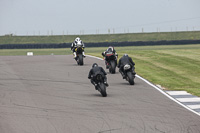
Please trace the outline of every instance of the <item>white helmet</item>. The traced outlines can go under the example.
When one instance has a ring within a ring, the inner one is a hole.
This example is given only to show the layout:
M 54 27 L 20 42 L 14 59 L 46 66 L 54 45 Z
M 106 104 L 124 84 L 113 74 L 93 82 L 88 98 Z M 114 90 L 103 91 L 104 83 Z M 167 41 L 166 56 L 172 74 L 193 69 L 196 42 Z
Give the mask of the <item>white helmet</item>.
M 80 38 L 78 36 L 75 40 L 76 42 L 80 41 Z

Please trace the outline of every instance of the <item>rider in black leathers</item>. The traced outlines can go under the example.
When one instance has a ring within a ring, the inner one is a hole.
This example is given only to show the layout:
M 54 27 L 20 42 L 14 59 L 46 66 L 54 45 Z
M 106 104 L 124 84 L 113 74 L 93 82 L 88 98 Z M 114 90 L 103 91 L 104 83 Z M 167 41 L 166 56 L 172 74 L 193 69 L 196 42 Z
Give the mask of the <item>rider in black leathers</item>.
M 125 76 L 124 71 L 123 72 L 123 67 L 127 64 L 131 65 L 132 69 L 132 73 L 135 75 L 136 74 L 134 70 L 136 68 L 134 66 L 135 64 L 132 59 L 133 58 L 131 58 L 126 54 L 124 54 L 124 56 L 120 58 L 117 66 L 119 68 L 119 72 L 120 72 L 124 80 Z
M 94 63 L 91 70 L 90 71 L 88 77 L 88 79 L 91 79 L 91 83 L 95 86 L 96 90 L 97 88 L 96 89 L 97 85 L 95 80 L 96 78 L 94 77 L 98 74 L 101 74 L 103 76 L 104 80 L 104 84 L 107 86 L 108 86 L 107 79 L 106 74 L 107 76 L 107 74 L 102 67 L 99 67 L 97 63 Z

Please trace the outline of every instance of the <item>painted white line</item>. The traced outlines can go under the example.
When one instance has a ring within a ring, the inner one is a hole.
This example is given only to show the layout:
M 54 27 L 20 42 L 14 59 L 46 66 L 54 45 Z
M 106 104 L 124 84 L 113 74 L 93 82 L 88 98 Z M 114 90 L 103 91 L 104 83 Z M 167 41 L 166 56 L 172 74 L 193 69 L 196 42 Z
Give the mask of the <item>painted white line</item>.
M 187 91 L 165 91 L 170 95 L 190 95 L 192 94 L 185 92 Z
M 140 76 L 136 74 L 136 77 L 142 80 L 148 84 L 153 87 L 164 95 L 168 97 L 170 99 L 182 106 L 192 112 L 198 115 L 199 117 L 200 115 L 200 113 L 197 112 L 193 110 L 187 106 L 178 101 L 162 90 L 156 86 L 145 79 Z M 89 55 L 86 56 L 91 57 L 102 60 L 104 59 L 101 59 L 101 58 Z
M 192 109 L 200 109 L 200 105 L 186 105 Z
M 104 60 L 103 59 L 95 56 L 87 55 L 86 56 L 86 57 L 90 57 L 95 58 L 100 60 Z
M 200 102 L 200 98 L 176 98 L 178 101 L 183 102 Z

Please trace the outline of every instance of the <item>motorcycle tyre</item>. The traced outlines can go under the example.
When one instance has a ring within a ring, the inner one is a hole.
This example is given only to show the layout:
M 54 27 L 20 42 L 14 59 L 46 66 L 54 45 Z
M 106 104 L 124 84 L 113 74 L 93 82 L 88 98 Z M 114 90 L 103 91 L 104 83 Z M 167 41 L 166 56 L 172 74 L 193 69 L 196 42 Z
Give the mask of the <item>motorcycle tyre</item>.
M 110 63 L 109 72 L 113 74 L 116 72 L 116 65 L 115 61 L 111 61 Z
M 103 83 L 100 83 L 99 86 L 99 90 L 102 96 L 105 97 L 107 96 L 106 87 Z
M 78 65 L 83 65 L 84 64 L 83 59 L 83 55 L 78 55 L 77 62 Z
M 132 73 L 131 72 L 127 72 L 127 78 L 130 85 L 134 85 L 134 78 Z

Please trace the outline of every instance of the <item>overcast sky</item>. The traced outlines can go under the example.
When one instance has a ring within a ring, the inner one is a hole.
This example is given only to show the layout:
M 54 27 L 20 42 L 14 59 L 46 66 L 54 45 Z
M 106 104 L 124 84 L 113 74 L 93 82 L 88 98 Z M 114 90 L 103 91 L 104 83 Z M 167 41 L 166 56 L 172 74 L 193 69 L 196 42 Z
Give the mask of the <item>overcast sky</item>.
M 0 35 L 8 34 L 12 33 L 18 35 L 43 35 L 52 34 L 56 35 L 69 34 L 94 34 L 98 33 L 101 34 L 108 33 L 108 29 L 110 29 L 110 33 L 138 32 L 142 32 L 142 28 L 144 32 L 170 31 L 189 30 L 200 30 L 200 0 L 0 0 Z

